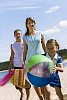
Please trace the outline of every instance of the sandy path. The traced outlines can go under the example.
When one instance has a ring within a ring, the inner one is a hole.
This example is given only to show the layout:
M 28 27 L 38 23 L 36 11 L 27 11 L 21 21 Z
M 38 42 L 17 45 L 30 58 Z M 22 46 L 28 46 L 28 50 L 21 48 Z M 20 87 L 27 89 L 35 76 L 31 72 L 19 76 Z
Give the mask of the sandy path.
M 5 86 L 1 87 L 0 88 L 0 100 L 20 100 L 20 93 L 17 89 L 16 91 L 15 87 L 10 83 L 6 84 Z M 67 100 L 67 66 L 66 68 L 65 66 L 64 71 L 63 73 L 60 73 L 61 80 L 62 86 L 62 92 L 65 98 L 64 100 Z M 31 89 L 30 98 L 29 100 L 39 100 L 39 99 L 32 85 Z M 58 100 L 58 97 L 56 96 L 54 88 L 51 88 L 51 100 Z M 26 94 L 25 89 L 23 89 L 24 95 L 24 100 L 26 100 Z

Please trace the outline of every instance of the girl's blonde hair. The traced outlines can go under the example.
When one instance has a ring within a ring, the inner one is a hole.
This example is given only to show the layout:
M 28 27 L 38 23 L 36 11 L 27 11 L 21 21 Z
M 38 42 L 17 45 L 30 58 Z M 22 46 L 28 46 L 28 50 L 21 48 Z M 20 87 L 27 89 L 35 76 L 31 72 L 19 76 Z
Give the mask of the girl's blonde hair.
M 59 46 L 58 42 L 54 39 L 51 39 L 47 41 L 46 45 L 50 44 L 48 43 L 54 43 L 57 47 L 59 51 Z

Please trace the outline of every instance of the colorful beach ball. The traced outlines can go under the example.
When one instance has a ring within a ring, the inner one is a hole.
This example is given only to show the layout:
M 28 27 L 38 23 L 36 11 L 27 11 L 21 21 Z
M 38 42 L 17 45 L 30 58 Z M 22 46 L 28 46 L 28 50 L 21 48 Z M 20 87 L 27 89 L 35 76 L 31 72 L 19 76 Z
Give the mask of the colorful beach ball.
M 29 59 L 27 69 L 26 67 L 27 76 L 31 84 L 38 87 L 42 87 L 45 86 L 51 82 L 51 78 L 53 70 L 52 72 L 52 70 L 54 66 L 54 65 L 53 61 L 46 57 L 47 56 L 41 55 L 35 55 L 33 56 Z

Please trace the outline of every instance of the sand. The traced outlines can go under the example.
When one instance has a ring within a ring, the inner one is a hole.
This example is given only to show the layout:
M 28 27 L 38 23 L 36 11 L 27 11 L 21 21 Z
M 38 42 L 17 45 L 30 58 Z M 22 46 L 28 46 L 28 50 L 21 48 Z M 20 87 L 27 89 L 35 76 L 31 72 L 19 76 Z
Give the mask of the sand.
M 12 86 L 14 85 L 12 84 L 10 82 L 8 83 L 2 87 L 0 87 L 0 100 L 20 100 L 20 92 L 14 88 L 16 87 Z M 64 71 L 63 73 L 59 73 L 60 75 L 60 77 L 62 85 L 62 92 L 64 96 L 64 100 L 67 100 L 67 66 L 66 68 L 65 66 Z M 32 85 L 31 89 L 30 98 L 29 100 L 39 100 L 39 99 Z M 50 91 L 51 89 L 51 100 L 59 100 L 55 92 L 54 88 L 51 87 Z M 26 100 L 26 93 L 24 88 L 23 91 L 24 95 L 23 100 Z

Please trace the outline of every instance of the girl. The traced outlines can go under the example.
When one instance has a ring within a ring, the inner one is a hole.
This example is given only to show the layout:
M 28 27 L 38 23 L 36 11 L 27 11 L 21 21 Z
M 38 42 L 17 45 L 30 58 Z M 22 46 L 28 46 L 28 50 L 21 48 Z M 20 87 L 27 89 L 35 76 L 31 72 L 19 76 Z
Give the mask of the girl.
M 18 29 L 14 31 L 14 36 L 16 40 L 12 45 L 11 43 L 11 53 L 9 67 L 9 71 L 13 65 L 14 67 L 14 85 L 15 85 L 18 90 L 19 88 L 19 90 L 21 94 L 20 100 L 23 100 L 23 92 L 22 92 L 24 85 L 24 76 L 23 63 L 23 47 L 22 34 L 21 30 Z M 26 80 L 25 81 L 27 85 L 26 91 L 27 97 L 28 99 L 30 85 L 29 84 Z
M 52 60 L 53 60 L 54 64 L 54 68 L 53 69 L 54 75 L 55 75 L 50 84 L 50 86 L 54 87 L 57 95 L 59 99 L 59 100 L 63 100 L 63 96 L 61 90 L 61 84 L 58 72 L 63 72 L 63 66 L 62 61 L 62 57 L 57 54 L 57 52 L 59 49 L 59 45 L 55 39 L 52 39 L 48 40 L 46 44 L 47 50 L 46 56 Z M 48 85 L 45 87 L 45 92 L 46 100 L 50 100 L 50 93 Z

